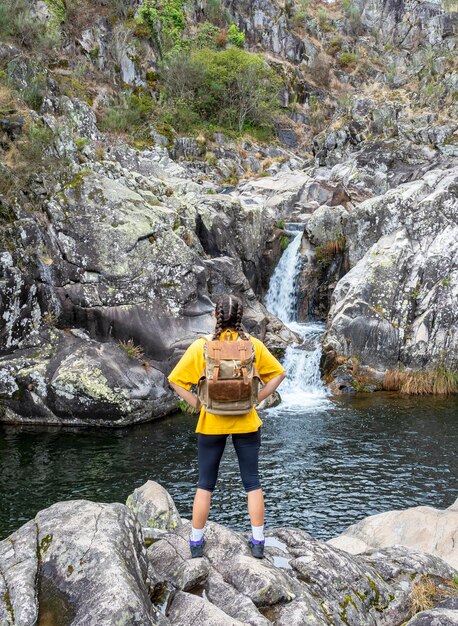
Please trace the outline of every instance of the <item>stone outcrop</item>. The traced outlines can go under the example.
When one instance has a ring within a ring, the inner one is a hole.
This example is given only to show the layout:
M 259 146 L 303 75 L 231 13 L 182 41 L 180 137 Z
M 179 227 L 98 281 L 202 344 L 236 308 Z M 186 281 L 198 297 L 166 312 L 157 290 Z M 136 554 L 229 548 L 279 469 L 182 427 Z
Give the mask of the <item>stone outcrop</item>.
M 214 328 L 213 301 L 222 292 L 238 291 L 246 305 L 245 328 L 263 339 L 280 356 L 295 335 L 269 314 L 259 300 L 264 247 L 270 232 L 263 205 L 247 206 L 229 195 L 204 193 L 201 186 L 189 178 L 186 169 L 171 160 L 165 147 L 138 152 L 119 142 L 102 162 L 90 161 L 63 184 L 61 189 L 43 201 L 43 213 L 33 215 L 18 209 L 13 231 L 4 234 L 5 238 L 13 236 L 16 246 L 0 254 L 0 272 L 3 288 L 0 309 L 5 323 L 0 332 L 0 346 L 8 355 L 0 357 L 3 421 L 107 425 L 118 426 L 160 417 L 175 410 L 176 404 L 164 377 L 197 334 L 207 334 Z M 86 151 L 90 158 L 99 137 L 88 105 L 64 99 L 48 103 L 56 115 L 65 106 L 64 121 L 87 137 Z M 128 353 L 128 342 L 139 352 Z
M 458 568 L 458 500 L 446 510 L 440 510 L 424 506 L 398 511 L 390 511 L 371 516 L 351 526 L 340 535 L 328 541 L 329 544 L 352 554 L 358 554 L 374 548 L 384 548 L 396 545 L 400 545 L 408 548 L 412 547 L 440 557 L 447 562 L 454 568 Z
M 0 544 L 0 613 L 2 626 L 29 626 L 46 621 L 89 626 L 121 623 L 127 626 L 150 625 L 213 625 L 293 626 L 301 624 L 367 626 L 456 624 L 458 615 L 456 577 L 458 572 L 439 557 L 401 546 L 371 550 L 356 556 L 313 538 L 301 529 L 277 528 L 267 534 L 265 560 L 251 557 L 246 536 L 211 522 L 207 524 L 204 558 L 190 559 L 188 540 L 191 522 L 177 524 L 177 510 L 170 496 L 156 483 L 149 481 L 127 499 L 136 512 L 121 504 L 98 504 L 83 500 L 60 502 L 44 510 Z M 146 516 L 165 523 L 162 537 L 144 550 L 142 527 Z M 430 609 L 412 615 L 416 590 L 433 583 L 434 599 Z
M 399 365 L 416 369 L 424 367 L 444 366 L 453 369 L 457 369 L 458 339 L 457 330 L 458 278 L 457 254 L 458 228 L 458 198 L 456 191 L 458 169 L 432 170 L 417 180 L 400 186 L 386 193 L 363 202 L 342 219 L 340 213 L 334 212 L 335 228 L 340 228 L 345 238 L 350 270 L 338 283 L 333 293 L 327 330 L 323 341 L 326 358 L 326 368 L 331 370 L 336 356 L 358 356 L 360 364 L 382 373 Z
M 173 500 L 168 492 L 159 484 L 159 483 L 149 480 L 144 484 L 135 490 L 128 498 L 125 505 L 133 511 L 142 528 L 144 538 L 148 539 L 156 537 L 168 531 L 172 531 L 182 524 L 182 522 Z
M 33 626 L 39 620 L 77 625 L 84 624 L 111 626 L 116 623 L 153 625 L 161 623 L 160 613 L 151 603 L 148 593 L 148 564 L 139 526 L 132 512 L 122 504 L 98 504 L 83 500 L 56 503 L 43 511 L 0 544 L 0 613 L 2 626 Z

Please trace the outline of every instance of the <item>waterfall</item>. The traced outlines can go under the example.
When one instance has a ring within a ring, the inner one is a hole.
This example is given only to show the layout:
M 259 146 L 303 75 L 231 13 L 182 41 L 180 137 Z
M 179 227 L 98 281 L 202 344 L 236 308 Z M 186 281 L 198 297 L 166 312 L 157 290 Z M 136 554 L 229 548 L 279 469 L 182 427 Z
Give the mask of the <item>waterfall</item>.
M 271 278 L 265 300 L 265 304 L 268 310 L 279 318 L 287 326 L 302 338 L 302 343 L 288 346 L 283 362 L 287 376 L 281 387 L 282 404 L 279 410 L 297 409 L 307 407 L 316 407 L 326 405 L 330 402 L 326 398 L 329 392 L 321 380 L 320 368 L 321 348 L 320 338 L 324 330 L 324 324 L 320 322 L 297 323 L 297 281 L 301 266 L 301 257 L 299 253 L 303 232 L 288 227 L 287 232 L 290 238 L 290 242 L 283 254 Z

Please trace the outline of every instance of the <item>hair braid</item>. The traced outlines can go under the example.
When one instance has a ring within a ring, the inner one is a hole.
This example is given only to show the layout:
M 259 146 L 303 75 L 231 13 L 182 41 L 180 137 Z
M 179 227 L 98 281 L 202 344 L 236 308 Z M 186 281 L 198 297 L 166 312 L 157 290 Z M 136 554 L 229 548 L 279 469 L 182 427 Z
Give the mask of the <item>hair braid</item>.
M 216 324 L 212 339 L 214 340 L 219 338 L 220 335 L 223 330 L 224 317 L 223 304 L 220 300 L 217 304 L 216 311 L 217 315 Z
M 237 308 L 236 317 L 235 328 L 237 331 L 239 335 L 243 340 L 247 340 L 248 339 L 245 333 L 242 328 L 243 306 L 241 302 L 237 300 Z
M 243 339 L 248 339 L 242 328 L 241 323 L 243 315 L 243 305 L 241 300 L 237 296 L 230 294 L 224 294 L 218 298 L 215 311 L 216 313 L 216 324 L 212 339 L 216 340 L 225 329 L 232 329 L 238 332 L 239 336 Z

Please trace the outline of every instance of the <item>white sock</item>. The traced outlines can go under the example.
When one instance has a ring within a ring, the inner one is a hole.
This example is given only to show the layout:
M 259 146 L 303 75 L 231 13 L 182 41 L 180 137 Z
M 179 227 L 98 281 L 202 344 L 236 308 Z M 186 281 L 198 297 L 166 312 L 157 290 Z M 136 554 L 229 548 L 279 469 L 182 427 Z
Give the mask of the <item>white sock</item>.
M 204 528 L 200 529 L 197 529 L 192 526 L 191 533 L 191 537 L 190 537 L 192 541 L 199 541 L 202 539 L 204 532 Z
M 251 525 L 252 531 L 252 535 L 255 540 L 260 541 L 264 540 L 264 525 L 260 526 L 255 526 Z

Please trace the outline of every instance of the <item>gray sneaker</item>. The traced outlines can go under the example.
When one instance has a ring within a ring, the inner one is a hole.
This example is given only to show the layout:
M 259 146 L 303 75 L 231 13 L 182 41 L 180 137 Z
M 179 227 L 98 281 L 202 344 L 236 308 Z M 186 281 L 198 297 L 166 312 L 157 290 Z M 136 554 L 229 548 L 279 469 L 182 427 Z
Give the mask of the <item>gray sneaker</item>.
M 194 541 L 190 540 L 189 543 L 191 555 L 191 558 L 199 558 L 203 556 L 203 552 L 206 541 L 204 537 L 199 541 Z
M 265 540 L 256 540 L 252 537 L 250 537 L 249 541 L 248 539 L 248 544 L 251 550 L 252 556 L 259 559 L 263 559 L 264 557 L 264 552 Z

